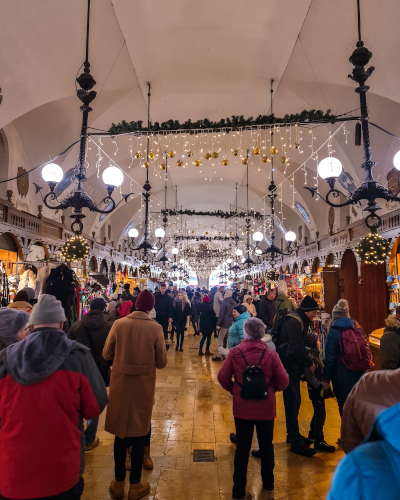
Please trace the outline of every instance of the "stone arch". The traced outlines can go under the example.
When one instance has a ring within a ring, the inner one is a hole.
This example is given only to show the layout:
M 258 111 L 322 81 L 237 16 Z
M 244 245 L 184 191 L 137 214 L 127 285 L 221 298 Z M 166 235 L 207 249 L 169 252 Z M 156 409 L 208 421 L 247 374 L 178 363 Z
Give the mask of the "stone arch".
M 49 250 L 45 243 L 43 241 L 37 240 L 32 240 L 28 246 L 28 252 L 32 251 L 32 247 L 35 246 L 41 246 L 43 249 L 45 254 L 45 258 L 49 258 L 50 256 Z M 27 256 L 28 258 L 28 255 Z
M 305 272 L 305 268 L 308 267 L 309 267 L 309 265 L 307 261 L 308 260 L 305 260 L 302 262 L 301 273 L 304 273 Z
M 23 261 L 23 254 L 21 242 L 19 240 L 15 235 L 10 232 L 5 232 L 0 235 L 0 239 L 4 234 L 4 239 L 7 239 L 10 246 L 9 251 L 13 251 L 13 252 L 17 253 L 17 257 L 19 261 Z
M 292 274 L 297 274 L 298 272 L 298 265 L 295 261 L 294 265 L 293 263 Z
M 329 253 L 326 258 L 325 265 L 325 267 L 331 267 L 335 265 L 335 255 L 333 253 Z
M 122 272 L 122 267 L 121 263 L 118 263 L 117 267 L 117 271 Z
M 90 272 L 97 272 L 98 268 L 98 266 L 97 259 L 93 254 L 90 259 L 88 267 L 89 271 Z
M 108 265 L 106 259 L 104 259 L 101 261 L 100 268 L 99 272 L 105 275 L 106 276 L 108 276 Z
M 290 274 L 290 266 L 288 263 L 285 268 L 284 272 L 285 276 L 286 274 Z
M 321 271 L 322 270 L 321 265 L 320 259 L 317 255 L 317 257 L 315 257 L 312 266 L 312 273 L 315 274 Z

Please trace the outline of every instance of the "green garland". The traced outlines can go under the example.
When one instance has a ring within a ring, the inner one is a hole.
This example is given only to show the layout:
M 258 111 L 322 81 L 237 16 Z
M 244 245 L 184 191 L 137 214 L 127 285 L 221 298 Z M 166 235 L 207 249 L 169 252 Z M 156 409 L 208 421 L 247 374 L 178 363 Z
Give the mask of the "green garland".
M 177 236 L 176 239 L 179 240 L 187 240 L 206 241 L 210 241 L 208 242 L 215 241 L 226 241 L 235 240 L 236 236 L 224 236 L 226 237 L 220 236 L 211 237 L 203 236 Z
M 208 119 L 200 120 L 193 122 L 190 119 L 183 123 L 172 119 L 162 123 L 156 122 L 150 127 L 144 127 L 142 120 L 128 122 L 124 120 L 117 125 L 113 123 L 108 132 L 113 136 L 121 134 L 136 132 L 170 132 L 184 130 L 192 131 L 201 130 L 229 129 L 236 130 L 247 127 L 277 124 L 312 122 L 323 122 L 334 123 L 337 117 L 331 114 L 331 109 L 324 113 L 322 110 L 303 110 L 301 113 L 288 115 L 287 113 L 283 118 L 277 118 L 274 114 L 268 115 L 259 115 L 255 118 L 251 117 L 245 119 L 243 115 L 237 116 L 234 115 L 230 118 L 224 118 L 218 121 L 212 121 Z
M 221 210 L 202 212 L 204 211 L 184 210 L 180 210 L 164 209 L 160 212 L 165 216 L 176 216 L 180 215 L 193 216 L 202 216 L 217 217 L 227 219 L 232 217 L 247 218 L 247 212 L 241 212 L 235 211 L 225 212 Z M 256 219 L 257 220 L 264 220 L 264 215 L 259 212 L 251 211 L 248 216 Z
M 356 252 L 359 257 L 368 264 L 373 264 L 384 263 L 390 252 L 390 245 L 388 241 L 376 232 L 376 230 L 372 230 L 366 237 L 360 240 L 359 244 L 356 249 Z

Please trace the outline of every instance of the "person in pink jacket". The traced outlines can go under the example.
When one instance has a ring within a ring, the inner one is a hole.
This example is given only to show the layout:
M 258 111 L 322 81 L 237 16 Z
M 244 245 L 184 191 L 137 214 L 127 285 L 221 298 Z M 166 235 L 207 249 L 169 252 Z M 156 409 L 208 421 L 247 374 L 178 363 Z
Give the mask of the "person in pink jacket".
M 261 473 L 266 499 L 274 499 L 274 457 L 273 438 L 274 420 L 276 416 L 276 400 L 275 393 L 283 390 L 289 385 L 289 377 L 281 362 L 277 353 L 269 349 L 261 340 L 265 333 L 265 326 L 259 318 L 249 318 L 244 324 L 244 340 L 236 347 L 231 349 L 218 374 L 218 380 L 222 387 L 233 395 L 233 412 L 235 421 L 237 440 L 237 445 L 234 462 L 233 490 L 232 495 L 233 499 L 251 499 L 251 494 L 246 491 L 246 479 L 249 455 L 251 447 L 254 427 L 256 427 L 258 442 L 261 452 Z M 243 381 L 243 371 L 249 366 L 260 366 L 264 374 L 268 395 L 267 399 L 256 400 L 242 399 L 240 394 Z

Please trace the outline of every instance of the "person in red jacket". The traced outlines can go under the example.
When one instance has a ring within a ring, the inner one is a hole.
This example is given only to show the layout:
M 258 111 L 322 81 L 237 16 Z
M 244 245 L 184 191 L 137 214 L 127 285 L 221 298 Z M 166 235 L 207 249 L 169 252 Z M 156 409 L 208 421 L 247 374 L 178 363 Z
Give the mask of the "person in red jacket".
M 25 339 L 4 349 L 0 354 L 0 490 L 2 499 L 42 499 L 47 498 L 68 500 L 81 498 L 84 486 L 82 475 L 84 470 L 84 444 L 83 419 L 90 420 L 99 416 L 107 403 L 107 392 L 99 371 L 88 348 L 68 338 L 62 328 L 66 317 L 61 302 L 51 295 L 43 294 L 33 308 L 29 322 L 31 331 Z
M 133 307 L 133 304 L 131 300 L 130 301 L 126 292 L 123 292 L 119 300 L 119 306 L 117 310 L 118 316 L 119 318 L 123 318 L 129 315 L 132 307 Z
M 236 347 L 231 349 L 218 374 L 218 380 L 222 387 L 233 395 L 233 411 L 235 422 L 237 441 L 234 463 L 233 489 L 232 494 L 233 499 L 252 499 L 250 492 L 246 492 L 246 480 L 248 461 L 255 426 L 261 453 L 261 473 L 266 500 L 274 498 L 274 457 L 273 438 L 274 420 L 276 416 L 276 403 L 275 392 L 284 390 L 289 385 L 289 377 L 281 362 L 277 353 L 269 349 L 261 340 L 265 333 L 265 326 L 259 318 L 249 318 L 244 324 L 244 340 Z M 243 382 L 243 372 L 246 366 L 260 366 L 264 373 L 268 394 L 268 399 L 257 400 L 241 399 L 241 386 Z

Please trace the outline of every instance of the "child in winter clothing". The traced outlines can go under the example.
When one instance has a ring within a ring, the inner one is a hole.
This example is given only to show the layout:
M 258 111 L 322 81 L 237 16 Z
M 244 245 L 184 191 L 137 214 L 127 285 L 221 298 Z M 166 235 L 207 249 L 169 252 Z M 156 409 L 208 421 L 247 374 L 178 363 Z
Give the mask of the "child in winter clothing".
M 128 295 L 124 292 L 121 296 L 119 300 L 119 306 L 117 311 L 118 313 L 119 318 L 123 318 L 129 315 L 131 309 L 133 305 L 131 301 L 132 300 L 128 300 Z
M 314 414 L 311 421 L 308 439 L 314 443 L 314 449 L 318 451 L 332 453 L 335 451 L 335 447 L 327 444 L 324 439 L 323 429 L 326 417 L 325 399 L 334 395 L 324 391 L 322 384 L 323 362 L 321 358 L 322 351 L 319 348 L 319 340 L 317 335 L 309 331 L 306 337 L 305 345 L 307 354 L 313 361 L 315 366 L 314 373 L 309 366 L 304 366 L 304 374 L 306 381 L 310 399 L 313 405 L 314 410 Z

